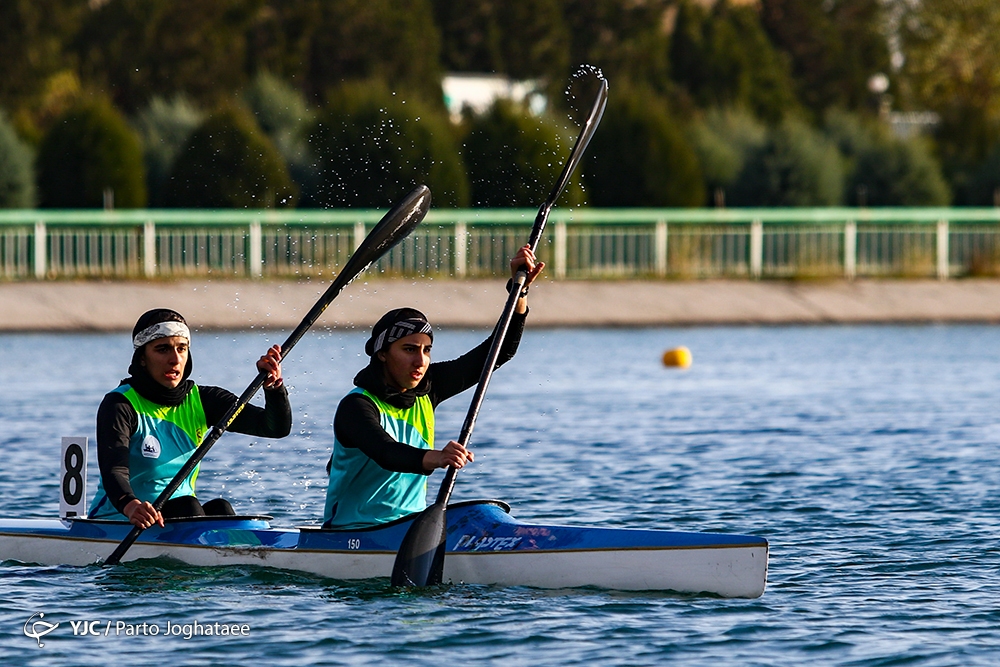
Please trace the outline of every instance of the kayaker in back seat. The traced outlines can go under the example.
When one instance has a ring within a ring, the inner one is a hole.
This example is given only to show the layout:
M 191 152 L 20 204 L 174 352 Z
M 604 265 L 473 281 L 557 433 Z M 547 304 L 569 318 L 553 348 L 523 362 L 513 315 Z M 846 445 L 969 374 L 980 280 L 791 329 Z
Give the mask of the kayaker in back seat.
M 156 524 L 164 526 L 164 519 L 198 516 L 235 514 L 229 502 L 220 498 L 201 504 L 195 496 L 197 466 L 158 513 L 152 504 L 200 444 L 209 428 L 219 422 L 237 401 L 238 397 L 223 388 L 197 385 L 188 378 L 193 370 L 190 351 L 191 334 L 183 317 L 172 309 L 156 309 L 143 313 L 132 331 L 133 354 L 128 377 L 113 391 L 105 395 L 97 414 L 97 451 L 101 477 L 89 514 L 90 518 L 128 519 L 132 524 L 144 529 Z M 269 373 L 264 385 L 265 407 L 246 405 L 227 430 L 260 437 L 279 438 L 289 435 L 291 427 L 291 409 L 282 379 L 280 346 L 274 345 L 256 363 L 257 369 Z
M 334 417 L 334 450 L 327 467 L 329 478 L 324 516 L 324 528 L 355 529 L 388 522 L 425 509 L 427 476 L 435 469 L 452 466 L 459 469 L 474 459 L 472 453 L 453 440 L 440 450 L 434 450 L 434 408 L 443 401 L 477 384 L 492 343 L 492 336 L 471 351 L 452 361 L 429 363 L 434 332 L 423 313 L 411 308 L 399 308 L 386 313 L 375 325 L 364 349 L 371 362 L 354 377 L 355 389 L 342 399 Z M 529 274 L 498 358 L 497 367 L 512 358 L 517 350 L 527 314 L 527 288 L 544 268 L 526 244 L 510 261 L 512 277 L 523 266 Z

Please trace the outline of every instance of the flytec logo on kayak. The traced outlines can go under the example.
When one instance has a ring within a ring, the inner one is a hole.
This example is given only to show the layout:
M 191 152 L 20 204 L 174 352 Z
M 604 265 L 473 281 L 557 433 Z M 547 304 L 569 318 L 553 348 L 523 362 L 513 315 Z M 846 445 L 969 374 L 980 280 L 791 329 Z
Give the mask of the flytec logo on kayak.
M 497 537 L 470 535 L 466 534 L 460 538 L 455 547 L 456 550 L 482 551 L 495 551 L 512 550 L 522 541 L 522 537 Z

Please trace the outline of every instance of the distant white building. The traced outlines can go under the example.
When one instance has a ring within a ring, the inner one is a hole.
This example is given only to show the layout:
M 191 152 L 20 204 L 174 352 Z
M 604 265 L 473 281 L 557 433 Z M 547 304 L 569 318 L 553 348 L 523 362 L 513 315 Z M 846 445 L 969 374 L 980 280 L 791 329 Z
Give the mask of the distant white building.
M 895 135 L 900 138 L 907 139 L 916 135 L 931 132 L 940 122 L 940 117 L 937 113 L 928 111 L 921 111 L 917 112 L 888 112 L 888 121 Z
M 514 81 L 502 75 L 454 73 L 444 76 L 442 83 L 444 100 L 453 123 L 460 122 L 463 109 L 467 107 L 477 114 L 487 111 L 497 99 L 507 99 L 517 102 L 527 101 L 529 110 L 536 115 L 542 114 L 546 109 L 547 101 L 541 90 L 540 82 L 536 80 Z

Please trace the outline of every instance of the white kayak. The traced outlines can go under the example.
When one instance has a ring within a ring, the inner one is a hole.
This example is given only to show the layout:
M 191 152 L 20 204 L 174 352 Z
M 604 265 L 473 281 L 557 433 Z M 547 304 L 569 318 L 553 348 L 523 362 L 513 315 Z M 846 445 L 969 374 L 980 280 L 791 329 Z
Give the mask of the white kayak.
M 731 534 L 527 524 L 511 518 L 507 504 L 497 501 L 472 501 L 449 506 L 444 582 L 547 588 L 592 587 L 621 590 L 657 590 L 714 594 L 725 597 L 758 598 L 765 590 L 768 560 L 768 543 L 764 538 Z M 312 527 L 287 529 L 270 527 L 269 517 L 202 517 L 169 521 L 166 527 L 146 529 L 125 555 L 124 560 L 167 558 L 195 566 L 257 565 L 304 572 L 340 580 L 388 578 L 399 546 L 413 518 L 408 517 L 373 529 L 336 531 Z M 104 561 L 132 527 L 126 522 L 74 518 L 43 520 L 0 519 L 0 560 L 51 565 L 86 566 Z

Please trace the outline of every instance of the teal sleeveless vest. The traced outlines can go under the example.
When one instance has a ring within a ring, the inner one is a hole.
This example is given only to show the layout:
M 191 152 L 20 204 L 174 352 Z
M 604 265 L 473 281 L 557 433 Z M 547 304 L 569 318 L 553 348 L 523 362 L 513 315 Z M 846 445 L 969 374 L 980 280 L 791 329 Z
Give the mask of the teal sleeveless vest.
M 187 461 L 195 449 L 202 441 L 208 429 L 207 422 L 197 384 L 179 406 L 163 406 L 143 398 L 130 385 L 121 385 L 113 391 L 124 395 L 138 414 L 138 428 L 129 440 L 129 460 L 130 482 L 134 493 L 139 500 L 153 502 Z M 101 479 L 89 514 L 89 518 L 103 518 L 124 519 L 123 515 L 117 511 L 107 496 Z M 195 484 L 199 468 L 198 466 L 170 498 L 195 495 Z
M 353 529 L 382 524 L 422 510 L 426 508 L 427 476 L 419 474 L 392 472 L 382 468 L 358 448 L 344 447 L 335 437 L 324 515 L 325 527 L 337 529 Z M 380 412 L 380 424 L 390 437 L 400 442 L 422 449 L 434 449 L 434 413 L 430 399 L 426 396 L 419 396 L 411 408 L 397 408 L 382 401 L 363 389 L 357 388 L 350 393 L 361 393 L 374 402 Z

